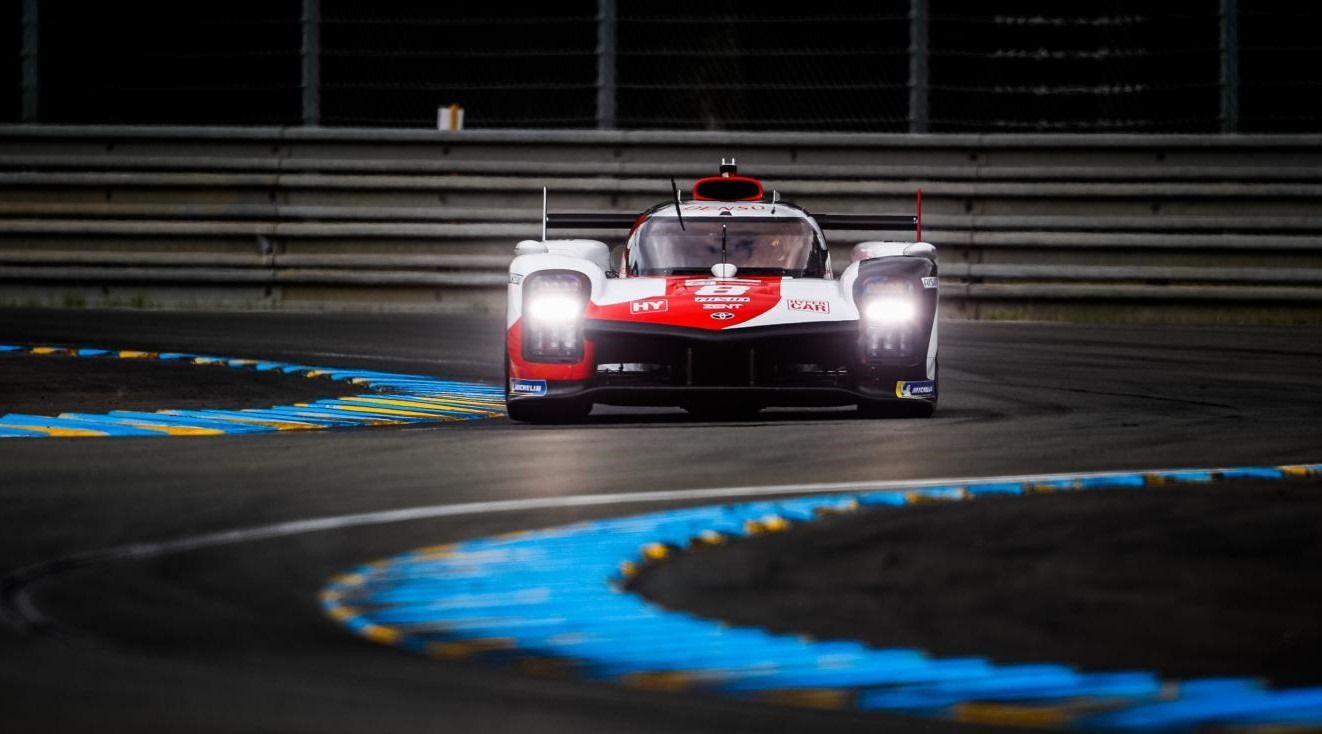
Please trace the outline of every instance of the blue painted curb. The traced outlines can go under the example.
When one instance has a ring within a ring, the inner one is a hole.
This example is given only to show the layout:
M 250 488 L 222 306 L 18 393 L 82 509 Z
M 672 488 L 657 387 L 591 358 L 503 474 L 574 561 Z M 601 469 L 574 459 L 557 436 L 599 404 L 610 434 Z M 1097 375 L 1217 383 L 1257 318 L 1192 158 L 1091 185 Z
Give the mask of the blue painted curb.
M 504 391 L 502 387 L 398 373 L 308 366 L 278 362 L 175 352 L 155 352 L 42 345 L 0 345 L 0 352 L 87 358 L 153 359 L 255 371 L 274 371 L 349 384 L 373 392 L 322 399 L 306 404 L 235 410 L 205 410 L 111 411 L 105 414 L 63 413 L 58 416 L 0 415 L 0 438 L 216 435 L 254 434 L 293 430 L 318 430 L 388 424 L 423 424 L 504 416 Z
M 1263 732 L 1322 726 L 1322 688 L 1274 690 L 1253 679 L 1162 680 L 1154 671 L 1082 671 L 1059 663 L 1003 664 L 981 658 L 937 658 L 915 648 L 880 649 L 849 640 L 819 640 L 740 627 L 656 607 L 623 587 L 642 566 L 698 546 L 718 544 L 861 508 L 969 500 L 991 495 L 1175 486 L 1247 477 L 1278 479 L 1322 474 L 1322 464 L 1309 465 L 1037 478 L 819 496 L 689 508 L 587 522 L 416 550 L 355 568 L 331 580 L 321 591 L 321 603 L 329 617 L 367 639 L 442 659 L 468 659 L 658 690 L 702 690 L 789 704 L 909 714 L 988 724 L 1093 730 L 1183 732 L 1206 727 Z

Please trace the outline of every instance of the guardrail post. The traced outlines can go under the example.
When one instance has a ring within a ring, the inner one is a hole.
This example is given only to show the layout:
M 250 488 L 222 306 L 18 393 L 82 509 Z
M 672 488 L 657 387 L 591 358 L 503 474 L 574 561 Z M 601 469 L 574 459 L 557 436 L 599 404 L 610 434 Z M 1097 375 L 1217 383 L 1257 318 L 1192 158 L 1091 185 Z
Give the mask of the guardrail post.
M 301 50 L 301 62 L 302 122 L 304 126 L 320 126 L 321 51 L 320 47 L 321 25 L 321 0 L 303 0 L 301 22 L 302 39 Z
M 25 123 L 39 123 L 39 47 L 38 0 L 23 0 L 21 14 L 21 25 L 22 29 L 21 40 L 21 120 Z
M 597 86 L 597 129 L 614 129 L 616 125 L 616 0 L 598 0 L 598 36 L 597 59 L 598 63 Z
M 929 112 L 929 41 L 928 37 L 929 15 L 929 0 L 910 0 L 909 18 L 910 32 L 909 59 L 909 133 L 927 133 L 929 126 L 928 116 Z
M 1238 0 L 1220 0 L 1220 13 L 1221 107 L 1221 133 L 1234 133 L 1239 131 L 1239 36 L 1238 31 L 1239 19 Z

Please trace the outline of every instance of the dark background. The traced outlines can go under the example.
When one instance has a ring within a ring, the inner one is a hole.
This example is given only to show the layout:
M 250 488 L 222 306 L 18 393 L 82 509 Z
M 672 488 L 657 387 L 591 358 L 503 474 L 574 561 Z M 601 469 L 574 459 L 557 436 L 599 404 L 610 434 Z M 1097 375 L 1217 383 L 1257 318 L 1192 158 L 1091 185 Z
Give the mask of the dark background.
M 1221 131 L 1220 0 L 980 2 L 976 0 L 930 0 L 930 129 L 934 132 L 1217 132 Z M 817 0 L 790 8 L 735 0 L 621 2 L 617 10 L 617 127 L 640 129 L 756 129 L 906 132 L 909 128 L 909 2 Z M 463 104 L 468 128 L 579 128 L 596 126 L 597 0 L 463 4 L 417 0 L 322 0 L 322 125 L 434 127 L 438 105 Z M 168 1 L 39 0 L 39 121 L 49 123 L 300 125 L 301 0 Z M 1322 7 L 1284 0 L 1241 0 L 1239 19 L 1239 132 L 1312 132 L 1322 130 Z M 6 94 L 0 94 L 0 123 L 21 119 L 22 2 L 0 5 Z

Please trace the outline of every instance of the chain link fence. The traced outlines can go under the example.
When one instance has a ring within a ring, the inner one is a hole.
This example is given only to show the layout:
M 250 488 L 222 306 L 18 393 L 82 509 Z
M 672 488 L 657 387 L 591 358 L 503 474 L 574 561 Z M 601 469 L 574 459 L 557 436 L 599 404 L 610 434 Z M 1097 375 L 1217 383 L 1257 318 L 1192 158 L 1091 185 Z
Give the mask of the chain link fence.
M 1241 95 L 1239 109 L 1239 131 L 1249 133 L 1322 132 L 1322 107 L 1317 103 L 1322 94 L 1322 5 L 1315 3 L 1297 3 L 1292 0 L 1246 0 L 1241 7 L 1238 26 L 1240 66 L 1238 70 Z
M 739 0 L 670 0 L 666 3 L 566 0 L 551 5 L 523 0 L 471 6 L 420 0 L 235 0 L 181 3 L 168 0 L 21 0 L 3 5 L 0 50 L 8 93 L 0 105 L 0 121 L 75 124 L 98 123 L 435 127 L 440 106 L 462 105 L 467 127 L 910 132 L 1322 132 L 1322 108 L 1314 102 L 1322 86 L 1322 7 L 1280 0 L 1083 0 L 1066 4 L 1045 0 L 990 3 L 977 0 L 818 0 L 810 5 L 786 6 Z
M 595 126 L 596 82 L 597 0 L 562 0 L 556 3 L 514 2 L 459 7 L 449 2 L 393 2 L 368 4 L 352 0 L 323 0 L 321 22 L 322 122 L 329 125 L 414 127 L 434 125 L 438 106 L 460 103 L 465 108 L 468 126 L 494 128 L 573 128 Z
M 946 132 L 1215 132 L 1220 129 L 1219 16 L 1217 3 L 1204 0 L 1168 0 L 1161 2 L 1064 3 L 1044 1 L 1015 3 L 1013 14 L 995 8 L 997 4 L 970 0 L 935 0 L 931 22 L 931 129 Z
M 266 2 L 262 0 L 226 0 L 222 2 L 175 2 L 171 0 L 132 0 L 128 2 L 89 2 L 85 0 L 28 0 L 4 4 L 11 11 L 19 11 L 19 25 L 34 25 L 35 52 L 30 58 L 33 89 L 23 88 L 24 105 L 31 105 L 38 121 L 54 123 L 254 124 L 258 125 L 297 122 L 300 113 L 299 32 L 300 9 L 297 2 Z M 22 16 L 34 11 L 35 18 L 25 24 Z M 27 33 L 15 32 L 8 35 L 22 39 Z
M 795 7 L 718 0 L 713 2 L 621 3 L 618 19 L 617 83 L 619 127 L 628 128 L 759 130 L 839 130 L 901 132 L 908 128 L 908 1 L 861 3 L 837 0 L 822 0 Z

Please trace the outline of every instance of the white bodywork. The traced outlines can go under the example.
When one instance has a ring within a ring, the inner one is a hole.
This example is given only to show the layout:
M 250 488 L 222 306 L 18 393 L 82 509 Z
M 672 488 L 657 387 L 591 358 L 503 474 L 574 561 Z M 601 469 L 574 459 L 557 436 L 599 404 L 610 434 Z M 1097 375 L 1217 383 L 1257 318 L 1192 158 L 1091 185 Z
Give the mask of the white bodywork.
M 512 327 L 521 319 L 523 303 L 522 282 L 528 275 L 541 270 L 568 270 L 585 274 L 591 285 L 590 302 L 598 307 L 666 296 L 667 277 L 613 277 L 616 271 L 623 269 L 620 262 L 612 263 L 609 247 L 604 242 L 582 239 L 549 239 L 544 241 L 526 240 L 516 246 L 517 257 L 511 262 L 508 295 L 507 327 Z M 780 280 L 780 302 L 761 314 L 726 329 L 732 330 L 787 324 L 857 321 L 860 317 L 852 293 L 860 268 L 865 261 L 890 257 L 920 257 L 936 262 L 936 247 L 926 242 L 873 241 L 861 243 L 852 250 L 850 264 L 838 277 L 818 278 L 784 278 Z M 821 237 L 817 223 L 797 208 L 766 203 L 685 202 L 682 208 L 683 214 L 691 216 L 721 216 L 778 217 L 806 219 Z M 927 379 L 936 379 L 937 327 L 933 318 L 926 362 Z M 829 302 L 829 313 L 792 309 L 789 305 L 793 301 Z M 650 215 L 654 217 L 675 217 L 675 207 L 664 207 Z M 738 273 L 732 278 L 707 277 L 713 284 L 738 283 Z M 938 284 L 932 279 L 925 287 L 936 288 Z

